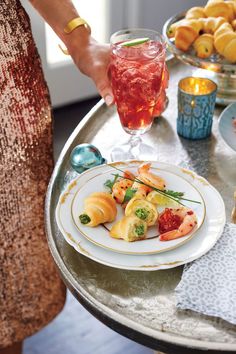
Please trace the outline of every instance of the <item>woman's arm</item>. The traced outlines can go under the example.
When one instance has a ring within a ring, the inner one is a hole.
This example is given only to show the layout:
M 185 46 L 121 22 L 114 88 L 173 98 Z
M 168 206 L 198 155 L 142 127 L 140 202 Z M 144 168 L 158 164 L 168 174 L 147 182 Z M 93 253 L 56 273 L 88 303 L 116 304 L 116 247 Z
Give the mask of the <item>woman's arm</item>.
M 80 16 L 70 0 L 30 0 L 31 3 L 44 19 L 52 28 L 54 31 L 64 43 L 75 63 L 81 72 L 89 77 L 94 81 L 99 93 L 105 100 L 108 106 L 113 103 L 113 97 L 107 72 L 110 59 L 110 49 L 108 44 L 100 44 L 91 36 L 88 29 L 84 25 L 75 28 L 71 33 L 67 34 L 63 31 L 69 21 Z

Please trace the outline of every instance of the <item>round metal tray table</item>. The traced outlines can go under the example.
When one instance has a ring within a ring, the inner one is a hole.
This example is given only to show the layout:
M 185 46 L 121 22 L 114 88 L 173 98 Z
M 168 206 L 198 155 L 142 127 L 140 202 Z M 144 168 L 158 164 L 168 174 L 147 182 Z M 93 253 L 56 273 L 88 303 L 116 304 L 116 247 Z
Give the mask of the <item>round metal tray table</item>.
M 55 167 L 47 192 L 45 213 L 47 234 L 49 246 L 59 271 L 65 283 L 80 303 L 98 319 L 114 330 L 131 339 L 155 350 L 160 350 L 166 353 L 185 354 L 206 352 L 211 353 L 236 353 L 236 327 L 218 318 L 205 316 L 191 311 L 180 311 L 176 309 L 174 290 L 180 280 L 183 268 L 179 267 L 167 270 L 148 272 L 119 270 L 99 264 L 78 253 L 66 243 L 57 226 L 55 219 L 55 209 L 60 193 L 71 180 L 76 177 L 69 164 L 69 155 L 73 148 L 78 144 L 86 142 L 91 143 L 98 147 L 105 158 L 110 159 L 109 152 L 113 145 L 126 137 L 120 125 L 115 107 L 107 108 L 102 99 L 80 123 L 67 141 Z M 162 117 L 155 119 L 152 129 L 144 136 L 144 140 L 158 148 L 158 160 L 178 165 L 192 170 L 206 178 L 221 194 L 225 203 L 228 222 L 233 204 L 233 194 L 236 178 L 236 154 L 224 142 L 218 132 L 218 117 L 221 112 L 222 108 L 216 107 L 212 134 L 210 138 L 199 141 L 190 141 L 179 137 L 176 132 L 177 100 L 177 84 L 182 77 L 191 75 L 195 68 L 181 63 L 171 59 L 168 64 L 171 78 L 168 91 L 169 105 Z

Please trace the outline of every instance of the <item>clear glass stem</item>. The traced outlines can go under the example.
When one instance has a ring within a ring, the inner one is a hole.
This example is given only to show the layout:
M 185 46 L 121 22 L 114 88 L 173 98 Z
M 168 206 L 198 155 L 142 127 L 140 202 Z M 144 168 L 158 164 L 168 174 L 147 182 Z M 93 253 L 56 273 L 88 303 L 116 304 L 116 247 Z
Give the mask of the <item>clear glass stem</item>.
M 132 135 L 130 139 L 129 140 L 130 148 L 130 152 L 134 159 L 139 159 L 140 155 L 140 145 L 142 141 L 141 137 L 136 135 Z
M 142 140 L 140 136 L 134 135 L 132 136 L 131 137 L 129 141 L 130 141 L 131 148 L 138 146 L 141 142 Z
M 155 147 L 149 145 L 143 142 L 142 138 L 138 135 L 132 135 L 129 140 L 122 144 L 115 145 L 111 152 L 111 160 L 114 161 L 138 160 L 151 160 L 155 161 L 157 158 L 157 152 L 155 148 Z

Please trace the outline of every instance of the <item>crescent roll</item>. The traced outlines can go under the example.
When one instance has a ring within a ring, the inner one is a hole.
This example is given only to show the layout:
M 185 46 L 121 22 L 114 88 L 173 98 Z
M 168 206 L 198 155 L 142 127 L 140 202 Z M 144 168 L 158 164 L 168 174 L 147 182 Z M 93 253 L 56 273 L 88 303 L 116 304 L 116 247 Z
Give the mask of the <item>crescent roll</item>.
M 155 224 L 158 217 L 158 213 L 156 208 L 155 205 L 150 202 L 146 200 L 140 199 L 131 199 L 128 203 L 125 209 L 125 215 L 128 216 L 134 215 L 136 216 L 147 223 L 147 227 Z
M 202 7 L 193 7 L 189 9 L 186 14 L 185 18 L 188 19 L 195 19 L 202 18 L 206 17 L 205 13 L 205 9 Z
M 232 1 L 215 0 L 209 0 L 205 7 L 205 13 L 207 17 L 223 17 L 229 22 L 231 22 L 233 20 L 234 16 L 234 2 Z
M 81 223 L 87 226 L 94 227 L 100 224 L 107 222 L 111 222 L 115 220 L 117 213 L 116 203 L 112 196 L 108 193 L 102 192 L 96 192 L 88 196 L 84 201 L 84 211 L 79 217 Z
M 146 222 L 140 219 L 136 216 L 125 216 L 113 225 L 110 231 L 110 236 L 117 239 L 123 239 L 128 242 L 131 242 L 141 240 L 146 238 L 147 226 Z
M 235 33 L 232 27 L 229 23 L 225 23 L 215 32 L 214 37 L 214 44 L 217 51 L 229 61 L 229 62 L 234 63 L 236 62 L 236 31 Z
M 193 44 L 193 46 L 195 50 L 198 57 L 203 58 L 207 58 L 212 55 L 212 54 L 214 50 L 214 36 L 211 34 L 209 34 L 205 33 L 198 37 Z

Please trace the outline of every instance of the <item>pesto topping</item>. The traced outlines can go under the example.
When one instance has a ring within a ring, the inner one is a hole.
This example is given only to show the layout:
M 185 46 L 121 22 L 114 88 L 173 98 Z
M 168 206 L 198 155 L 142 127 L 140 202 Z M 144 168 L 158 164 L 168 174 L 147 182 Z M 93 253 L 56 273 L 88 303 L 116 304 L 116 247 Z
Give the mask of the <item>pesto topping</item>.
M 144 234 L 144 225 L 137 225 L 135 228 L 135 233 L 139 236 L 145 235 Z
M 149 211 L 146 209 L 142 208 L 138 208 L 137 210 L 136 208 L 135 215 L 142 220 L 146 220 L 149 214 Z
M 81 214 L 79 217 L 81 223 L 83 224 L 87 224 L 91 221 L 90 217 L 86 214 Z

